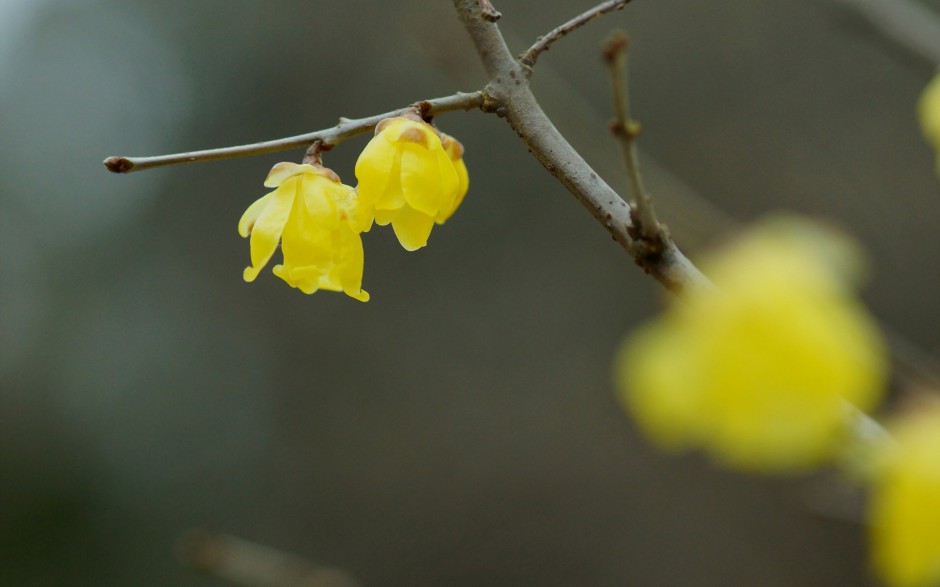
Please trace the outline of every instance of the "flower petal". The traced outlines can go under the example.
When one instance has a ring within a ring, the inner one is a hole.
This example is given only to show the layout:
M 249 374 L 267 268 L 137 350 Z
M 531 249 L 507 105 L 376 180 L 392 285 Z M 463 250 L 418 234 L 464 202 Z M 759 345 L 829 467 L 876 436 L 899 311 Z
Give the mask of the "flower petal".
M 298 164 L 290 162 L 282 162 L 276 164 L 269 173 L 264 183 L 265 187 L 278 187 L 289 178 L 296 175 L 315 172 L 314 166 L 307 164 Z
M 270 199 L 271 193 L 268 193 L 251 204 L 239 221 L 238 226 L 238 233 L 244 238 L 248 237 L 251 233 L 254 226 L 258 218 L 264 209 Z
M 339 216 L 334 199 L 336 195 L 343 195 L 337 189 L 339 185 L 320 175 L 309 175 L 301 178 L 302 184 L 301 191 L 304 197 L 305 211 L 304 218 L 306 222 L 315 224 L 319 229 L 332 230 L 338 226 Z
M 373 207 L 386 191 L 392 178 L 392 171 L 397 155 L 397 148 L 379 135 L 370 140 L 356 162 L 355 172 L 358 182 L 357 190 L 364 205 Z
M 400 164 L 400 171 L 401 191 L 407 204 L 416 210 L 431 216 L 436 215 L 441 207 L 442 196 L 446 193 L 442 184 L 442 174 L 438 164 L 435 152 L 417 145 L 407 145 L 402 149 Z M 448 158 L 447 163 L 452 171 L 453 167 Z
M 461 186 L 459 174 L 457 170 L 456 164 L 445 152 L 441 151 L 436 157 L 438 167 L 440 171 L 442 195 L 441 202 L 441 206 L 435 217 L 436 222 L 441 224 L 447 220 L 453 213 L 456 210 L 458 198 L 462 199 L 464 194 L 460 193 Z
M 370 295 L 362 289 L 362 280 L 364 268 L 364 252 L 361 237 L 350 230 L 341 229 L 339 234 L 340 238 L 340 257 L 337 266 L 337 277 L 344 292 L 349 296 L 363 302 L 369 301 Z
M 243 276 L 246 281 L 250 282 L 254 280 L 260 271 L 272 256 L 276 249 L 293 205 L 296 189 L 296 182 L 287 182 L 270 194 L 270 200 L 257 219 L 251 233 L 250 248 L 252 266 L 245 269 Z
M 413 251 L 426 246 L 430 234 L 434 224 L 434 217 L 413 209 L 409 206 L 403 206 L 392 219 L 393 229 L 401 245 L 408 251 Z

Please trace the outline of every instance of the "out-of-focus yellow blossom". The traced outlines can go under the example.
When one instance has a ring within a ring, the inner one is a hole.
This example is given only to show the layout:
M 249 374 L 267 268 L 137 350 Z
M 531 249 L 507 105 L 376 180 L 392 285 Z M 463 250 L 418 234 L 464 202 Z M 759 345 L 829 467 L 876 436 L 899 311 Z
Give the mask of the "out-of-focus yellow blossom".
M 932 144 L 937 151 L 937 171 L 940 175 L 940 73 L 938 73 L 928 85 L 925 89 L 919 102 L 918 111 L 923 131 L 925 136 Z
M 250 237 L 251 265 L 244 270 L 244 281 L 252 282 L 269 260 L 281 241 L 284 263 L 274 266 L 273 273 L 294 287 L 310 295 L 319 289 L 344 292 L 359 301 L 368 301 L 370 295 L 361 288 L 364 263 L 364 254 L 360 234 L 367 225 L 361 213 L 354 189 L 341 183 L 334 172 L 319 165 L 286 163 L 274 165 L 264 184 L 276 189 L 255 202 L 246 211 L 239 222 L 238 229 L 242 237 Z
M 434 223 L 443 223 L 456 208 L 461 181 L 458 170 L 443 146 L 438 131 L 422 120 L 407 116 L 384 119 L 376 128 L 376 134 L 360 155 L 355 170 L 358 181 L 357 190 L 365 208 L 374 210 L 374 221 L 380 225 L 391 224 L 400 243 L 406 250 L 413 251 L 426 245 Z
M 846 429 L 846 401 L 865 411 L 881 398 L 887 368 L 882 339 L 867 311 L 854 299 L 842 267 L 852 274 L 859 264 L 849 263 L 854 249 L 848 240 L 807 221 L 783 217 L 754 229 L 701 265 L 720 290 L 692 292 L 671 304 L 665 315 L 630 335 L 617 358 L 617 382 L 622 400 L 645 432 L 666 448 L 703 448 L 724 463 L 751 471 L 782 472 L 805 469 L 832 457 Z
M 876 460 L 870 504 L 872 555 L 874 565 L 889 585 L 900 587 L 940 587 L 940 404 L 927 405 L 918 413 L 911 413 L 889 429 L 894 435 L 896 443 L 887 443 Z

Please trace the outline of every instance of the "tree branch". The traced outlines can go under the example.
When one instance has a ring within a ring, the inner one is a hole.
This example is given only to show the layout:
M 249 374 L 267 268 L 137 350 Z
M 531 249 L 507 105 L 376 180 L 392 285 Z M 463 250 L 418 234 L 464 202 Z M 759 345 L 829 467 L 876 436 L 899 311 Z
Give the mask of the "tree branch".
M 490 22 L 496 22 L 501 18 L 501 14 L 495 9 L 490 0 L 479 0 L 481 15 L 484 19 Z
M 484 92 L 478 91 L 471 93 L 459 93 L 453 95 L 419 102 L 414 105 L 381 114 L 358 119 L 341 118 L 338 124 L 333 127 L 295 136 L 245 145 L 149 157 L 107 157 L 103 163 L 107 169 L 115 173 L 126 173 L 159 167 L 194 162 L 217 160 L 278 152 L 309 145 L 316 142 L 320 143 L 320 150 L 327 150 L 349 138 L 371 131 L 382 120 L 389 117 L 398 116 L 417 107 L 427 116 L 458 110 L 467 110 L 484 107 L 485 97 Z
M 532 46 L 520 55 L 519 61 L 530 68 L 534 66 L 539 56 L 550 48 L 552 44 L 578 28 L 599 17 L 609 12 L 622 9 L 630 0 L 607 0 L 575 17 L 544 35 L 538 38 Z
M 453 0 L 455 8 L 477 49 L 489 79 L 485 91 L 496 113 L 507 121 L 546 169 L 562 183 L 628 252 L 639 266 L 671 291 L 678 292 L 691 289 L 714 289 L 713 285 L 681 252 L 669 238 L 653 248 L 642 239 L 637 238 L 630 207 L 590 166 L 559 132 L 541 108 L 531 90 L 522 65 L 511 54 L 497 26 L 482 19 L 477 0 Z
M 603 52 L 609 70 L 614 100 L 615 118 L 611 126 L 611 130 L 620 143 L 633 197 L 633 217 L 639 237 L 650 242 L 660 242 L 668 238 L 668 234 L 656 217 L 652 200 L 643 183 L 636 148 L 636 140 L 641 130 L 639 123 L 631 118 L 629 107 L 629 95 L 627 83 L 627 58 L 630 38 L 620 30 L 609 39 Z
M 178 553 L 183 563 L 195 570 L 210 574 L 237 585 L 248 587 L 357 587 L 358 583 L 344 571 L 316 566 L 299 558 L 268 547 L 223 534 L 215 534 L 202 530 L 191 530 L 178 541 Z

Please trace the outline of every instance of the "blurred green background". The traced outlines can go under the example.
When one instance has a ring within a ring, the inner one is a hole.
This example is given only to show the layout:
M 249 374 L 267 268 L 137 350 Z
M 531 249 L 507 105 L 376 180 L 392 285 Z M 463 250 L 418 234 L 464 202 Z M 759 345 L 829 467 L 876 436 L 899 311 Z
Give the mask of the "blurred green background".
M 241 282 L 249 247 L 235 226 L 274 162 L 300 159 L 303 151 L 114 176 L 99 163 L 106 155 L 146 155 L 236 144 L 296 134 L 423 99 L 482 86 L 482 68 L 448 1 L 280 0 L 2 0 L 0 9 L 0 585 L 225 585 L 180 566 L 173 545 L 189 527 L 210 527 L 346 570 L 369 586 L 857 585 L 869 583 L 862 527 L 815 513 L 806 489 L 818 480 L 762 479 L 721 471 L 702 457 L 662 455 L 638 436 L 611 393 L 610 360 L 625 333 L 659 309 L 663 293 L 529 154 L 502 120 L 476 112 L 442 115 L 437 123 L 464 143 L 472 187 L 462 208 L 419 253 L 405 253 L 387 228 L 365 235 L 367 305 L 326 291 L 308 298 L 265 271 L 254 285 Z M 931 151 L 919 135 L 913 107 L 933 67 L 896 49 L 833 1 L 752 0 L 636 2 L 558 43 L 539 63 L 533 84 L 548 113 L 612 186 L 626 185 L 615 144 L 605 129 L 611 98 L 598 47 L 612 27 L 631 34 L 631 90 L 651 192 L 681 246 L 691 253 L 723 233 L 729 216 L 744 222 L 780 208 L 825 218 L 850 230 L 870 252 L 873 278 L 864 296 L 877 316 L 929 355 L 940 352 L 940 188 Z M 500 0 L 501 26 L 515 52 L 593 2 L 580 0 Z M 325 162 L 349 182 L 364 136 L 329 153 Z

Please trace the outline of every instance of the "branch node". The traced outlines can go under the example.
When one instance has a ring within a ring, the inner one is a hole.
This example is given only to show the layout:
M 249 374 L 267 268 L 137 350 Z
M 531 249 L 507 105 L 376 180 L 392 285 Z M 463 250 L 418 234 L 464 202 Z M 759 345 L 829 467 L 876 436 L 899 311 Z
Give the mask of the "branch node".
M 479 0 L 479 2 L 481 13 L 481 18 L 488 22 L 495 23 L 501 18 L 502 14 L 495 9 L 490 0 Z
M 332 145 L 323 141 L 324 140 L 316 139 L 307 150 L 303 158 L 302 163 L 311 165 L 322 166 L 322 153 L 331 150 L 334 145 Z
M 432 113 L 431 115 L 432 106 L 429 101 L 424 100 L 415 103 L 411 106 L 419 116 L 426 122 L 430 122 L 433 117 Z
M 501 101 L 493 96 L 492 94 L 485 90 L 483 91 L 483 101 L 480 107 L 483 112 L 490 113 L 496 113 L 501 107 Z

